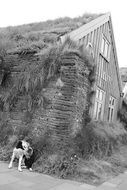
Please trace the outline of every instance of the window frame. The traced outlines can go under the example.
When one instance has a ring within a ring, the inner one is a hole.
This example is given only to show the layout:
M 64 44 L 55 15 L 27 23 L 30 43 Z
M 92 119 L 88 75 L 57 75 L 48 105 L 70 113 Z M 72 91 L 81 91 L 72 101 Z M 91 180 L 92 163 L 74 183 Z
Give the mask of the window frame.
M 107 117 L 108 122 L 112 122 L 114 117 L 115 106 L 116 102 L 116 98 L 112 96 L 110 96 L 109 100 L 108 113 L 108 119 Z
M 94 119 L 97 120 L 102 120 L 103 118 L 104 112 L 105 98 L 105 91 L 98 87 L 96 87 L 96 94 L 94 108 Z
M 104 58 L 105 58 L 109 63 L 110 59 L 111 45 L 109 41 L 104 34 L 102 34 L 101 43 L 100 49 L 100 53 L 103 57 Z M 107 49 L 106 47 L 107 45 Z

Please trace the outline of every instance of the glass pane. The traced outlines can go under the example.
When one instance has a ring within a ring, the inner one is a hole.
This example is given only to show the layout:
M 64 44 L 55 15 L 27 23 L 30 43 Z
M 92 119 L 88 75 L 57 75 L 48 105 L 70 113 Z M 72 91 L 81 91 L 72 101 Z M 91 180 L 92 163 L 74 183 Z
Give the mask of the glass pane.
M 109 45 L 106 41 L 105 43 L 105 47 L 104 56 L 107 57 L 108 55 L 108 51 Z
M 113 117 L 113 107 L 111 110 L 111 120 L 109 121 L 112 121 Z
M 96 93 L 96 98 L 98 98 L 98 93 L 99 93 L 97 88 Z
M 110 119 L 110 106 L 108 109 L 108 122 Z
M 104 46 L 105 42 L 104 38 L 102 38 L 101 51 L 103 54 L 104 52 Z
M 95 119 L 97 119 L 98 111 L 98 102 L 95 102 Z
M 101 119 L 102 105 L 103 104 L 99 104 L 98 107 L 98 119 Z
M 100 70 L 101 69 L 100 73 L 101 71 L 101 75 L 100 75 L 102 79 L 103 77 L 103 60 L 105 59 L 102 58 L 101 66 Z
M 112 100 L 111 96 L 109 100 L 109 105 L 111 105 Z
M 96 91 L 96 98 L 99 99 L 100 95 L 100 90 L 98 88 Z
M 104 92 L 100 91 L 100 95 L 99 100 L 102 101 L 103 99 L 103 93 Z
M 99 66 L 99 76 L 101 76 L 102 69 L 102 65 L 103 59 L 101 55 L 100 54 Z
M 114 99 L 112 99 L 112 105 L 114 105 Z

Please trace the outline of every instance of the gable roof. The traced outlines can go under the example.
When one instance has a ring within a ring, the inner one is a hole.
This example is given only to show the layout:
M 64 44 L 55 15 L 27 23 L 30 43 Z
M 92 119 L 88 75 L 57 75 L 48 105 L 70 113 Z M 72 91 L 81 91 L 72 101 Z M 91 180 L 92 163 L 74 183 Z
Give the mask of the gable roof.
M 112 24 L 111 15 L 110 13 L 106 13 L 106 14 L 100 16 L 88 23 L 73 31 L 61 37 L 61 42 L 62 42 L 68 37 L 69 37 L 74 40 L 77 41 L 84 37 L 85 36 L 89 33 L 93 31 L 102 25 L 106 23 L 104 22 L 109 22 L 110 28 L 111 38 L 112 46 L 114 54 L 116 69 L 116 70 L 118 81 L 119 89 L 121 93 L 122 91 L 122 87 L 121 78 L 119 72 L 118 60 L 117 55 L 116 47 L 115 42 L 113 29 Z
M 105 14 L 101 16 L 100 16 L 93 20 L 88 23 L 87 23 L 84 25 L 80 27 L 75 30 L 74 30 L 71 32 L 61 37 L 61 41 L 64 41 L 67 36 L 68 36 L 74 40 L 76 40 L 76 41 L 82 38 L 92 31 L 96 29 L 103 24 L 108 21 L 109 21 L 109 17 L 110 13 L 106 13 L 108 14 Z

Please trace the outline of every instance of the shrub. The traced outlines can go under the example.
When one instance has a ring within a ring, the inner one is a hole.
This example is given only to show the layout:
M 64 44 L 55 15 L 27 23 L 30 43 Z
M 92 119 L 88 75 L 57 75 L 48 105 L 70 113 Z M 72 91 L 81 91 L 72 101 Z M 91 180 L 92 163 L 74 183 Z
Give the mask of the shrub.
M 127 101 L 125 97 L 124 100 L 123 99 L 121 108 L 118 112 L 118 117 L 123 124 L 126 130 L 127 130 Z
M 70 176 L 71 176 L 71 177 L 75 175 L 78 161 L 77 159 L 73 159 L 70 155 L 70 157 L 66 154 L 62 155 L 54 154 L 50 154 L 52 155 L 44 156 L 44 155 L 39 159 L 38 159 L 34 165 L 35 169 L 36 170 L 40 172 L 46 173 L 47 174 L 56 175 L 61 178 L 66 178 Z
M 8 122 L 4 122 L 0 124 L 0 144 L 3 145 L 7 144 L 8 143 L 8 139 L 12 134 L 13 136 L 14 131 L 11 125 L 8 124 Z
M 1 143 L 0 144 L 0 160 L 2 160 L 6 161 L 10 160 L 10 159 L 12 155 L 13 148 L 14 148 L 18 140 L 17 136 L 15 135 L 8 135 L 8 139 L 6 139 L 6 144 L 5 142 Z
M 96 156 L 94 157 L 99 157 L 110 156 L 115 149 L 119 147 L 120 144 L 126 144 L 127 142 L 127 133 L 121 123 L 118 122 L 114 124 L 115 123 L 108 123 L 100 121 L 92 121 L 83 127 L 79 134 L 73 139 L 74 141 L 76 152 L 77 152 L 84 157 L 88 158 L 89 157 L 92 155 Z
M 0 160 L 7 161 L 9 161 L 12 155 L 13 148 L 9 146 L 0 146 Z

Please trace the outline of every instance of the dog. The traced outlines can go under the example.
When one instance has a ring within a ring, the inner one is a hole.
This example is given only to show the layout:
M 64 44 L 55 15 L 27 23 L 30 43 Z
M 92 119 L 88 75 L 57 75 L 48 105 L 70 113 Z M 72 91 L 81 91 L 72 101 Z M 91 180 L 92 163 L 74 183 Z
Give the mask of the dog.
M 33 147 L 29 147 L 29 148 L 26 155 L 23 156 L 24 160 L 25 168 L 30 169 L 28 170 L 32 171 L 32 166 L 35 160 L 35 151 L 31 148 Z
M 28 153 L 30 146 L 30 144 L 24 140 L 22 140 L 18 142 L 16 147 L 13 149 L 13 153 L 11 159 L 11 160 L 8 167 L 9 169 L 12 168 L 14 159 L 16 158 L 19 159 L 18 166 L 18 171 L 22 172 L 21 164 L 23 160 L 23 156 L 26 155 L 27 156 L 30 154 Z

